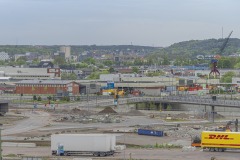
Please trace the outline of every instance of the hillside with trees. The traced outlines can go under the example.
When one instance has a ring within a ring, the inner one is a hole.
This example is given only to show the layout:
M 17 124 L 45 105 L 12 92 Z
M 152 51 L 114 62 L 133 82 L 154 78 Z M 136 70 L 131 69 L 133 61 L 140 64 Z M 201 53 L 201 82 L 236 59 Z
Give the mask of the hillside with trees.
M 162 48 L 161 48 L 146 56 L 146 59 L 154 64 L 161 65 L 166 65 L 170 64 L 170 61 L 174 61 L 174 65 L 193 65 L 201 63 L 209 63 L 209 60 L 197 60 L 197 55 L 215 55 L 219 54 L 220 49 L 224 43 L 225 39 L 210 39 L 206 40 L 193 40 L 176 43 L 168 47 Z M 221 55 L 221 59 L 219 61 L 219 67 L 222 68 L 240 68 L 240 63 L 238 64 L 240 57 L 237 55 L 240 55 L 240 39 L 234 38 L 230 38 L 226 46 Z M 239 57 L 231 57 L 228 55 L 236 55 Z
M 218 54 L 219 51 L 225 40 L 226 39 L 209 39 L 207 40 L 193 40 L 176 43 L 168 47 L 162 48 L 154 52 L 153 55 L 166 55 L 170 58 L 172 58 L 174 59 L 180 56 L 189 57 L 187 58 L 195 59 L 197 55 L 214 55 Z M 222 55 L 240 54 L 240 39 L 234 38 L 230 38 L 224 50 Z
M 107 46 L 87 45 L 70 45 L 72 54 L 77 54 L 81 53 L 85 51 L 93 51 L 97 54 L 98 52 L 105 53 L 113 52 L 117 53 L 121 51 L 127 51 L 129 50 L 134 51 L 140 53 L 148 53 L 152 52 L 156 50 L 156 48 L 147 46 L 143 46 L 125 45 L 113 45 Z M 42 54 L 51 54 L 57 52 L 62 45 L 54 45 L 50 46 L 44 45 L 0 45 L 0 52 L 5 52 L 9 54 L 9 55 L 20 54 L 24 54 L 27 52 L 32 52 Z

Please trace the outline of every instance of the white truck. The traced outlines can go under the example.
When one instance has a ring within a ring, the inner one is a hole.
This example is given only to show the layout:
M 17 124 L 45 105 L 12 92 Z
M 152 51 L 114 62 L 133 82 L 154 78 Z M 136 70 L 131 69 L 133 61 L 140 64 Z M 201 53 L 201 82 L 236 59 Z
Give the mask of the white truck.
M 115 151 L 116 141 L 116 136 L 111 134 L 56 134 L 51 136 L 51 147 L 52 155 L 63 155 L 67 156 L 72 155 L 91 154 L 95 156 L 104 156 L 113 155 Z

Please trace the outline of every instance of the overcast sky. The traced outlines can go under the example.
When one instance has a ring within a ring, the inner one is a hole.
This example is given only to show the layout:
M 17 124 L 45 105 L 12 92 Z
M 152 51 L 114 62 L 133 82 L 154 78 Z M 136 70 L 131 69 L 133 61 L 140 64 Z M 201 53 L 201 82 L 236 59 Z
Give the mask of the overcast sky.
M 240 38 L 240 1 L 238 0 L 0 0 L 0 45 L 20 45 L 24 44 L 29 45 L 90 45 L 94 44 L 99 45 L 128 45 L 132 43 L 134 45 L 159 46 L 168 46 L 177 42 L 191 40 L 198 40 L 214 38 L 218 39 L 222 37 L 222 26 L 223 28 L 223 36 L 227 37 L 231 30 L 233 30 L 232 38 Z

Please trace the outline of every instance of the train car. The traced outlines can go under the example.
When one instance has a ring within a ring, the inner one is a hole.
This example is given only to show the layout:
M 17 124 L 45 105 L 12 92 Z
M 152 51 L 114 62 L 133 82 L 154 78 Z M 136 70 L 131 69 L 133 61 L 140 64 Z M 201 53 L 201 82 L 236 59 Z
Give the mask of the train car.
M 226 150 L 227 149 L 240 149 L 240 132 L 225 132 L 207 131 L 203 131 L 201 135 L 201 147 L 204 149 L 209 149 L 209 151 L 220 151 L 222 152 Z

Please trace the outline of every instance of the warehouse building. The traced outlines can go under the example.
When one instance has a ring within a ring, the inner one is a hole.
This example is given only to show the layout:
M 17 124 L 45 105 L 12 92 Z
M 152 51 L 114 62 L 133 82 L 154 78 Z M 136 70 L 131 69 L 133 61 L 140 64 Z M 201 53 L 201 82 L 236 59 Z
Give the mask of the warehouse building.
M 16 94 L 51 94 L 61 96 L 70 95 L 68 96 L 75 95 L 79 95 L 79 84 L 74 81 L 66 80 L 23 80 L 21 81 L 16 83 Z

